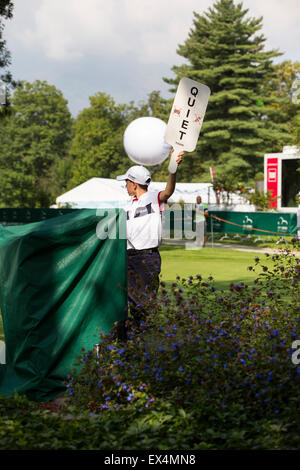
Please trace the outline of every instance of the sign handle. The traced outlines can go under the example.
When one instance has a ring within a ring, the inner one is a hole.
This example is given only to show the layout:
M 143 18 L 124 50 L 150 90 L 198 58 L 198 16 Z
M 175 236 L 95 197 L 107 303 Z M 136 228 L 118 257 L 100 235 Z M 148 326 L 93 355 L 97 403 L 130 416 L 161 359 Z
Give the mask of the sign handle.
M 169 173 L 173 174 L 176 173 L 178 165 L 177 165 L 176 161 L 180 152 L 183 150 L 179 147 L 173 146 L 174 150 L 172 154 L 171 155 L 169 164 L 168 169 Z

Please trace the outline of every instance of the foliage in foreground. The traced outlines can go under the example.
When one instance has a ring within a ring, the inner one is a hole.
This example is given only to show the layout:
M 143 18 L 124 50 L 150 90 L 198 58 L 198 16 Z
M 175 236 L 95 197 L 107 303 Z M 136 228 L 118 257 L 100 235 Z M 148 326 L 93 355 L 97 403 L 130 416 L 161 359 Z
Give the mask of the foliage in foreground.
M 299 396 L 300 366 L 295 363 L 295 342 L 300 336 L 299 315 L 300 259 L 288 249 L 277 254 L 264 256 L 262 260 L 257 257 L 248 269 L 257 271 L 257 280 L 251 290 L 245 283 L 231 284 L 226 292 L 214 289 L 213 279 L 203 280 L 200 275 L 186 279 L 177 279 L 168 291 L 163 284 L 160 295 L 155 299 L 151 299 L 152 311 L 139 328 L 129 325 L 127 342 L 118 341 L 114 330 L 108 335 L 100 334 L 99 351 L 83 351 L 74 370 L 67 379 L 67 406 L 54 412 L 42 411 L 37 404 L 28 402 L 24 397 L 0 398 L 0 449 L 6 449 L 246 449 L 298 449 L 300 444 L 299 423 Z
M 83 412 L 71 406 L 60 412 L 41 411 L 37 409 L 37 404 L 29 402 L 25 397 L 4 398 L 0 396 L 0 449 L 19 450 L 78 450 L 82 449 L 87 450 L 146 450 L 157 449 L 161 450 L 180 449 L 184 450 L 229 449 L 299 449 L 299 425 L 295 416 L 276 416 L 271 419 L 261 420 L 251 420 L 245 411 L 238 405 L 232 405 L 226 410 L 215 408 L 213 405 L 201 408 L 192 407 L 188 409 L 172 407 L 167 400 L 159 400 L 151 409 L 139 411 L 135 406 L 117 411 L 112 409 L 100 414 Z
M 254 287 L 250 290 L 245 283 L 231 284 L 228 292 L 219 292 L 213 286 L 213 282 L 203 282 L 200 275 L 173 283 L 171 292 L 163 288 L 159 299 L 150 302 L 156 307 L 139 328 L 132 326 L 129 330 L 127 343 L 121 343 L 114 339 L 114 333 L 103 335 L 98 354 L 93 351 L 84 351 L 79 361 L 80 366 L 69 379 L 68 387 L 72 402 L 79 406 L 96 412 L 111 408 L 130 407 L 150 407 L 155 400 L 166 398 L 175 406 L 205 406 L 212 404 L 223 409 L 233 404 L 239 404 L 249 411 L 254 418 L 271 417 L 293 407 L 299 384 L 300 369 L 291 362 L 292 344 L 299 336 L 299 289 L 300 261 L 286 249 L 284 256 L 273 255 L 272 266 L 268 263 L 260 264 L 259 258 L 255 258 L 255 266 L 249 266 L 250 270 L 262 268 Z

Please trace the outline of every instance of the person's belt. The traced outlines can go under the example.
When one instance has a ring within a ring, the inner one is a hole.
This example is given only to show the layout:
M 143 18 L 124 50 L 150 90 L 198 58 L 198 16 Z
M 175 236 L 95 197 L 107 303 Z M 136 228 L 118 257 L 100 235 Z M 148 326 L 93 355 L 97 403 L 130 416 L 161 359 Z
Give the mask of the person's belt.
M 148 249 L 146 249 L 136 250 L 138 249 L 127 249 L 127 253 L 128 255 L 132 255 L 146 253 L 156 253 L 158 252 L 158 248 L 156 247 Z

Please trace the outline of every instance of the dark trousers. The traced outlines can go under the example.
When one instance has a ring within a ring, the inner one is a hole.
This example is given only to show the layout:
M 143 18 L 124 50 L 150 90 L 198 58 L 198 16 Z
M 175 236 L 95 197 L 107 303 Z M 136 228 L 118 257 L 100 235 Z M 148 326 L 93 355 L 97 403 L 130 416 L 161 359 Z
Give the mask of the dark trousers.
M 150 250 L 132 251 L 128 250 L 127 261 L 128 301 L 131 315 L 135 322 L 139 323 L 150 312 L 154 296 L 156 295 L 159 287 L 159 276 L 161 269 L 161 258 L 157 249 L 152 251 Z
M 151 250 L 127 250 L 127 277 L 128 299 L 128 303 L 130 311 L 131 319 L 134 325 L 138 327 L 143 319 L 151 312 L 151 308 L 153 308 L 153 300 L 158 291 L 159 285 L 159 277 L 161 269 L 161 258 L 158 249 Z M 127 336 L 127 329 L 124 320 L 118 324 L 118 338 L 121 340 L 126 340 Z

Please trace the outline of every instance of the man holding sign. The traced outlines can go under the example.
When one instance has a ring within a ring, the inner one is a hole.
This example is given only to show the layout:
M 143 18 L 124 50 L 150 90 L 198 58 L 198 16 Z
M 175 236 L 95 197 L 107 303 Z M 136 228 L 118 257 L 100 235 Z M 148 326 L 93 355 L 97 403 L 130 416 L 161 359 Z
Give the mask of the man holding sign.
M 167 126 L 164 135 L 160 133 L 165 125 L 155 118 L 139 118 L 128 126 L 124 134 L 124 147 L 129 157 L 135 162 L 144 165 L 158 164 L 166 159 L 168 155 L 165 151 L 167 143 L 172 147 L 170 162 L 168 169 L 169 175 L 165 190 L 158 192 L 147 190 L 151 180 L 150 172 L 143 166 L 133 166 L 123 175 L 118 176 L 117 180 L 125 180 L 127 192 L 133 198 L 127 212 L 128 295 L 130 311 L 137 324 L 146 316 L 148 303 L 158 290 L 161 265 L 161 260 L 158 248 L 161 242 L 162 227 L 161 214 L 164 205 L 175 191 L 177 165 L 181 162 L 185 150 L 190 152 L 195 149 L 209 98 L 210 92 L 208 87 L 188 78 L 184 78 L 180 80 Z M 152 153 L 157 154 L 157 158 L 152 158 Z
M 158 248 L 161 243 L 162 237 L 162 220 L 161 213 L 165 208 L 165 204 L 172 195 L 174 191 L 176 182 L 176 172 L 169 175 L 165 190 L 161 191 L 148 191 L 148 187 L 151 181 L 151 174 L 145 167 L 136 165 L 131 167 L 125 174 L 117 177 L 117 180 L 125 180 L 127 192 L 133 198 L 126 211 L 127 219 L 127 269 L 128 297 L 130 312 L 134 320 L 137 325 L 146 317 L 148 304 L 151 299 L 157 293 L 159 285 L 159 277 L 161 269 L 161 258 Z M 182 161 L 183 152 L 180 152 L 176 159 L 176 166 Z

